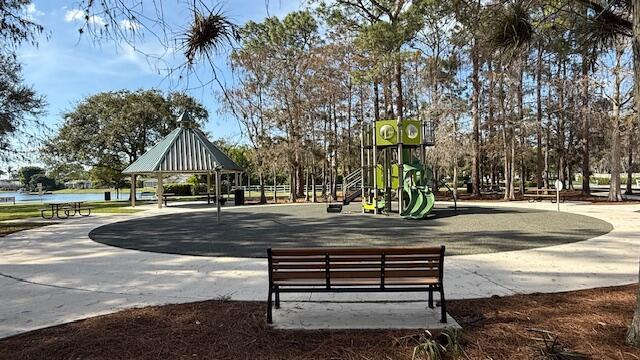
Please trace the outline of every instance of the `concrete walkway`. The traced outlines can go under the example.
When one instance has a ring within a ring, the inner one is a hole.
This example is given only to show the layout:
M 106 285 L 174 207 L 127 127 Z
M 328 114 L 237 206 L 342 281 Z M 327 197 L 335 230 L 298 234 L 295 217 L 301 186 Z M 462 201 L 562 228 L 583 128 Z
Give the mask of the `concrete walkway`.
M 266 259 L 218 257 L 214 258 L 151 253 L 110 247 L 91 241 L 87 235 L 92 228 L 135 217 L 203 210 L 179 208 L 152 209 L 147 212 L 125 215 L 99 215 L 88 218 L 68 220 L 63 223 L 17 233 L 0 239 L 0 338 L 26 331 L 137 306 L 196 301 L 224 297 L 240 300 L 266 300 Z M 519 293 L 564 291 L 632 283 L 638 279 L 638 245 L 640 241 L 640 205 L 561 204 L 563 211 L 595 217 L 611 223 L 615 229 L 609 233 L 586 241 L 536 249 L 498 253 L 447 257 L 445 283 L 448 299 L 472 298 Z M 283 301 L 318 300 L 402 299 L 411 300 L 406 294 L 352 295 L 313 294 L 309 295 L 288 295 Z M 465 205 L 500 207 L 532 207 L 554 211 L 555 203 L 474 203 Z M 212 209 L 212 222 L 216 212 Z M 423 299 L 417 294 L 414 299 Z

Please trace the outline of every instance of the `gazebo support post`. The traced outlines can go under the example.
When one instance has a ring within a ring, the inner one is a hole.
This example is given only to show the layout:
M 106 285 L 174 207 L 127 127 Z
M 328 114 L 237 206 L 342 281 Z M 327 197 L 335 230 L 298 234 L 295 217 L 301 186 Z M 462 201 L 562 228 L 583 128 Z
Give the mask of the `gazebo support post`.
M 221 215 L 220 196 L 221 189 L 220 184 L 221 180 L 220 171 L 219 169 L 216 169 L 216 193 L 217 213 L 217 224 L 221 224 Z
M 211 172 L 208 172 L 207 175 L 207 192 L 208 196 L 210 195 L 211 185 Z
M 158 208 L 162 208 L 163 202 L 163 176 L 161 172 L 158 172 L 157 177 L 157 187 L 156 191 L 158 204 Z
M 135 174 L 131 174 L 131 185 L 130 196 L 131 206 L 134 207 L 136 206 L 136 176 Z

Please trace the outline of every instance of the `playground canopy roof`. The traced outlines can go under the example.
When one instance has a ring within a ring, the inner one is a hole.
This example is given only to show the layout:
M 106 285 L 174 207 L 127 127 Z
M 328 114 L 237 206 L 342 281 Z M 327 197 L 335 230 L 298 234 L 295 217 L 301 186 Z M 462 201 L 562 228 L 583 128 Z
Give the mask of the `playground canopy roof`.
M 178 119 L 180 126 L 174 130 L 126 168 L 122 173 L 127 174 L 185 173 L 204 174 L 220 171 L 222 173 L 234 173 L 243 172 L 243 168 L 238 165 L 222 151 L 207 139 L 206 135 L 200 130 L 194 127 L 188 112 L 184 112 Z

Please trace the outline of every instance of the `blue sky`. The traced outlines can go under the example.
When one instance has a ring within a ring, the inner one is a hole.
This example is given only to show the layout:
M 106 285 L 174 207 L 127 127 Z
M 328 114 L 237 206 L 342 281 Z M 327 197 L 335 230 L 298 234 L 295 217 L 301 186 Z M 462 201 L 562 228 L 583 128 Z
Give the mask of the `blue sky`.
M 88 37 L 80 37 L 78 33 L 79 22 L 78 9 L 74 8 L 75 0 L 34 0 L 28 12 L 36 21 L 44 26 L 48 39 L 41 37 L 38 47 L 24 45 L 19 51 L 20 61 L 24 64 L 23 74 L 27 83 L 33 85 L 37 92 L 46 97 L 48 104 L 45 122 L 55 129 L 61 122 L 61 114 L 68 110 L 85 97 L 98 92 L 123 89 L 158 88 L 164 90 L 184 90 L 204 104 L 210 112 L 210 118 L 204 129 L 215 138 L 224 138 L 233 142 L 242 142 L 242 134 L 238 123 L 228 115 L 218 115 L 217 87 L 207 86 L 194 86 L 195 75 L 205 79 L 210 75 L 203 67 L 190 77 L 191 85 L 184 81 L 168 81 L 165 74 L 158 74 L 156 61 L 148 61 L 144 56 L 125 44 L 116 44 L 106 41 L 97 44 Z M 268 15 L 281 16 L 301 8 L 301 0 L 229 0 L 220 2 L 224 12 L 236 23 L 242 25 L 249 20 L 260 21 Z M 183 25 L 187 23 L 189 13 L 184 10 L 184 1 L 173 0 L 162 2 L 174 25 Z M 136 43 L 136 47 L 150 54 L 166 53 L 160 44 L 148 36 Z M 227 84 L 232 81 L 226 62 L 226 54 L 221 54 L 217 63 Z M 180 56 L 165 55 L 165 60 L 173 64 L 184 61 Z M 14 165 L 24 165 L 22 161 Z

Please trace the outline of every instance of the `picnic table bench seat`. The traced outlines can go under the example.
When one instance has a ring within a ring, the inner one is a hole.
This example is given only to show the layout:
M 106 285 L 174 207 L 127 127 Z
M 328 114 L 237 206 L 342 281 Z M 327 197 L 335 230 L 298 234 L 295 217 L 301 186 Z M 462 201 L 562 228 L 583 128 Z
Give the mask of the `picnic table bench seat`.
M 280 293 L 323 292 L 425 292 L 428 296 L 429 307 L 434 309 L 433 293 L 438 292 L 440 296 L 441 322 L 446 323 L 446 304 L 443 285 L 443 271 L 445 246 L 435 247 L 407 248 L 397 247 L 369 248 L 275 248 L 267 250 L 268 259 L 269 285 L 267 311 L 267 322 L 272 323 L 273 298 L 275 294 L 275 307 L 280 308 Z

